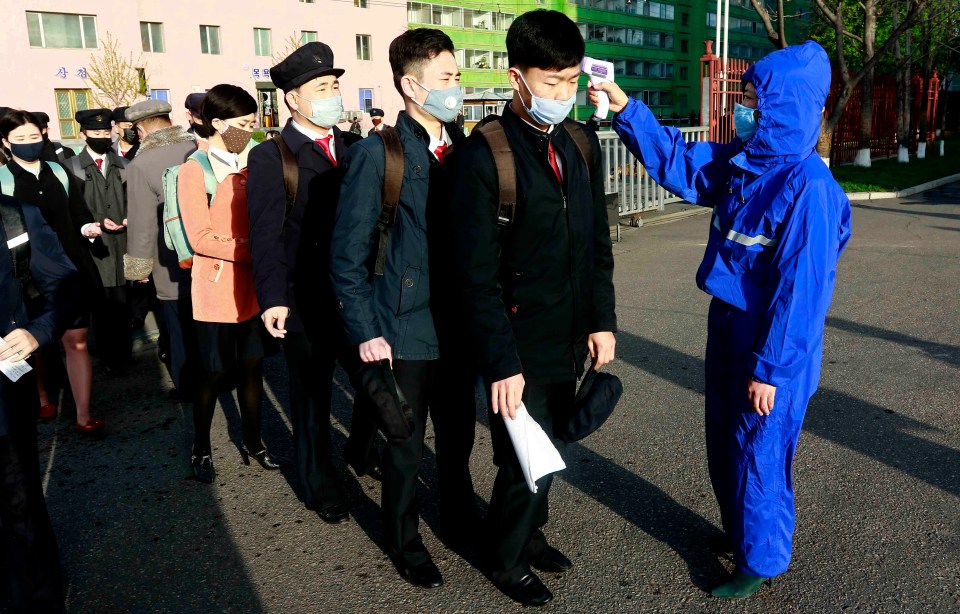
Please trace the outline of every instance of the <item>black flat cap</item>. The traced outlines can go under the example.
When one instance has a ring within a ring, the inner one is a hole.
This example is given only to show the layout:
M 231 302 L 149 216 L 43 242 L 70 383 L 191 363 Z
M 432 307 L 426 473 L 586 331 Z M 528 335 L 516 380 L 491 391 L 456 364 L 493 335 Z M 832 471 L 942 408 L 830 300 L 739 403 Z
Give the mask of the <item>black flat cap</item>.
M 114 122 L 118 123 L 130 121 L 125 118 L 125 112 L 129 107 L 125 106 L 114 108 L 111 114 L 111 118 Z
M 592 365 L 581 383 L 569 414 L 554 417 L 554 437 L 567 443 L 580 441 L 598 429 L 609 418 L 623 393 L 623 385 L 619 378 L 612 374 L 595 371 Z
M 311 42 L 299 48 L 271 69 L 270 73 L 273 83 L 282 90 L 288 91 L 301 85 L 317 77 L 331 74 L 339 78 L 346 71 L 334 67 L 334 55 L 332 49 L 327 45 L 321 42 Z
M 186 97 L 184 105 L 187 110 L 194 114 L 199 114 L 201 105 L 206 93 L 191 93 Z
M 50 119 L 47 113 L 43 112 L 30 112 L 41 124 L 41 128 L 47 127 L 49 123 Z
M 370 116 L 373 117 L 384 117 L 385 114 L 383 110 L 378 108 L 372 108 L 370 112 Z
M 99 130 L 110 129 L 112 125 L 112 110 L 102 108 L 100 109 L 92 109 L 77 111 L 75 115 L 75 119 L 78 123 L 81 130 Z

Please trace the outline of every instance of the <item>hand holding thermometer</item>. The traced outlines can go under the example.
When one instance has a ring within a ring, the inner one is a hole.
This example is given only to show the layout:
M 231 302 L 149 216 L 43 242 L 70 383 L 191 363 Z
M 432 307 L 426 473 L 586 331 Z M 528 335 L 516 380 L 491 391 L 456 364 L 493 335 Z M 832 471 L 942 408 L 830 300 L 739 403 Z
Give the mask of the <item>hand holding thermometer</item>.
M 599 83 L 606 82 L 614 82 L 614 66 L 612 62 L 598 60 L 588 57 L 584 57 L 581 67 L 582 72 L 589 76 L 590 83 L 596 87 Z M 598 102 L 594 116 L 597 120 L 605 120 L 609 110 L 609 98 L 606 92 L 597 91 Z

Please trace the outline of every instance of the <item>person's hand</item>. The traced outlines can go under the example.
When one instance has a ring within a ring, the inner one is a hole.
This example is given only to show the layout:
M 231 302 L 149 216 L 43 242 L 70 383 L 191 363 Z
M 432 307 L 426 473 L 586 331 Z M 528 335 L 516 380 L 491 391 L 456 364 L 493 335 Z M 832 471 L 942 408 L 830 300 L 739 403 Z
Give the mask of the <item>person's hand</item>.
M 150 280 L 149 278 L 145 278 L 141 280 L 138 280 L 137 283 L 139 283 L 144 284 L 149 282 Z
M 24 360 L 30 356 L 39 346 L 38 342 L 31 333 L 24 329 L 18 328 L 9 333 L 4 339 L 5 345 L 2 346 L 2 352 L 0 352 L 0 361 L 5 360 L 12 357 L 11 362 L 18 362 Z
M 280 306 L 269 308 L 262 313 L 261 318 L 268 333 L 275 338 L 284 338 L 286 333 L 285 324 L 286 319 L 289 317 L 290 311 L 289 307 Z
M 128 219 L 126 218 L 125 217 L 122 221 L 122 226 L 127 227 L 128 225 Z
M 123 230 L 124 225 L 120 224 L 119 225 L 114 222 L 109 218 L 105 218 L 103 222 L 103 228 L 109 231 L 116 231 Z
M 100 223 L 96 222 L 85 225 L 83 230 L 83 234 L 86 238 L 91 239 L 99 237 L 102 235 L 102 231 L 100 227 Z
M 776 387 L 763 383 L 755 381 L 751 379 L 748 386 L 748 397 L 755 412 L 759 415 L 768 416 L 774 407 L 776 391 Z
M 629 99 L 617 83 L 612 82 L 601 82 L 595 85 L 591 83 L 588 88 L 588 95 L 590 103 L 595 107 L 599 104 L 597 92 L 602 91 L 607 93 L 610 103 L 609 107 L 611 112 L 618 113 L 627 105 Z
M 591 356 L 595 361 L 594 369 L 598 370 L 603 366 L 613 361 L 615 354 L 615 347 L 616 343 L 614 334 L 611 332 L 597 332 L 589 335 L 587 344 Z
M 360 344 L 359 349 L 360 356 L 363 362 L 368 363 L 376 362 L 382 360 L 389 360 L 392 367 L 392 350 L 390 346 L 383 337 L 378 337 Z
M 525 381 L 522 374 L 518 374 L 496 382 L 491 385 L 491 394 L 492 410 L 494 414 L 503 413 L 504 418 L 514 419 L 522 401 L 522 397 Z

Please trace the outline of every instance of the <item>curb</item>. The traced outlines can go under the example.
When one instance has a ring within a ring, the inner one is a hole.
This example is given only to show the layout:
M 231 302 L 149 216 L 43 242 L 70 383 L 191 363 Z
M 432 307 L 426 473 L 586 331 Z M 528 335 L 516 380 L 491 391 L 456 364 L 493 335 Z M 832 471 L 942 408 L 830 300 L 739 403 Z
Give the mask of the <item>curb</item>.
M 896 192 L 854 192 L 846 194 L 850 201 L 861 201 L 880 200 L 898 198 L 902 198 L 940 187 L 947 184 L 960 180 L 960 173 L 958 173 L 915 186 Z
M 646 219 L 643 219 L 642 226 L 652 226 L 660 224 L 667 223 L 707 213 L 713 210 L 708 207 L 697 207 L 695 208 L 673 213 L 666 214 Z

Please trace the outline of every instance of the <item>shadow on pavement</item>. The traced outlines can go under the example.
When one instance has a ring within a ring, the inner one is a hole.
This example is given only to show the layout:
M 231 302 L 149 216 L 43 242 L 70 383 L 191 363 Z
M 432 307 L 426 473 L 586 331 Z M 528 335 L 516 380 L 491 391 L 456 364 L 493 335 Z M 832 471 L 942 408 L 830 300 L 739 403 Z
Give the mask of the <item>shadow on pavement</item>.
M 41 470 L 46 473 L 47 499 L 67 579 L 68 605 L 70 612 L 106 612 L 263 611 L 263 606 L 227 527 L 216 491 L 189 478 L 189 432 L 181 426 L 189 423 L 189 410 L 168 401 L 159 383 L 162 378 L 154 351 L 136 355 L 132 376 L 105 383 L 99 370 L 95 373 L 93 406 L 94 415 L 106 419 L 108 430 L 105 440 L 87 440 L 72 432 L 73 412 L 48 425 L 40 425 Z M 98 391 L 109 389 L 109 397 Z
M 960 220 L 960 214 L 943 213 L 927 211 L 918 211 L 914 209 L 901 209 L 881 207 L 854 203 L 850 206 L 854 208 L 911 216 L 922 216 L 933 217 L 952 220 Z M 901 205 L 926 205 L 931 203 L 925 201 L 907 202 L 900 202 Z
M 960 347 L 922 340 L 904 334 L 835 317 L 827 317 L 826 325 L 835 329 L 855 334 L 893 342 L 920 350 L 932 358 L 952 366 L 960 366 Z

